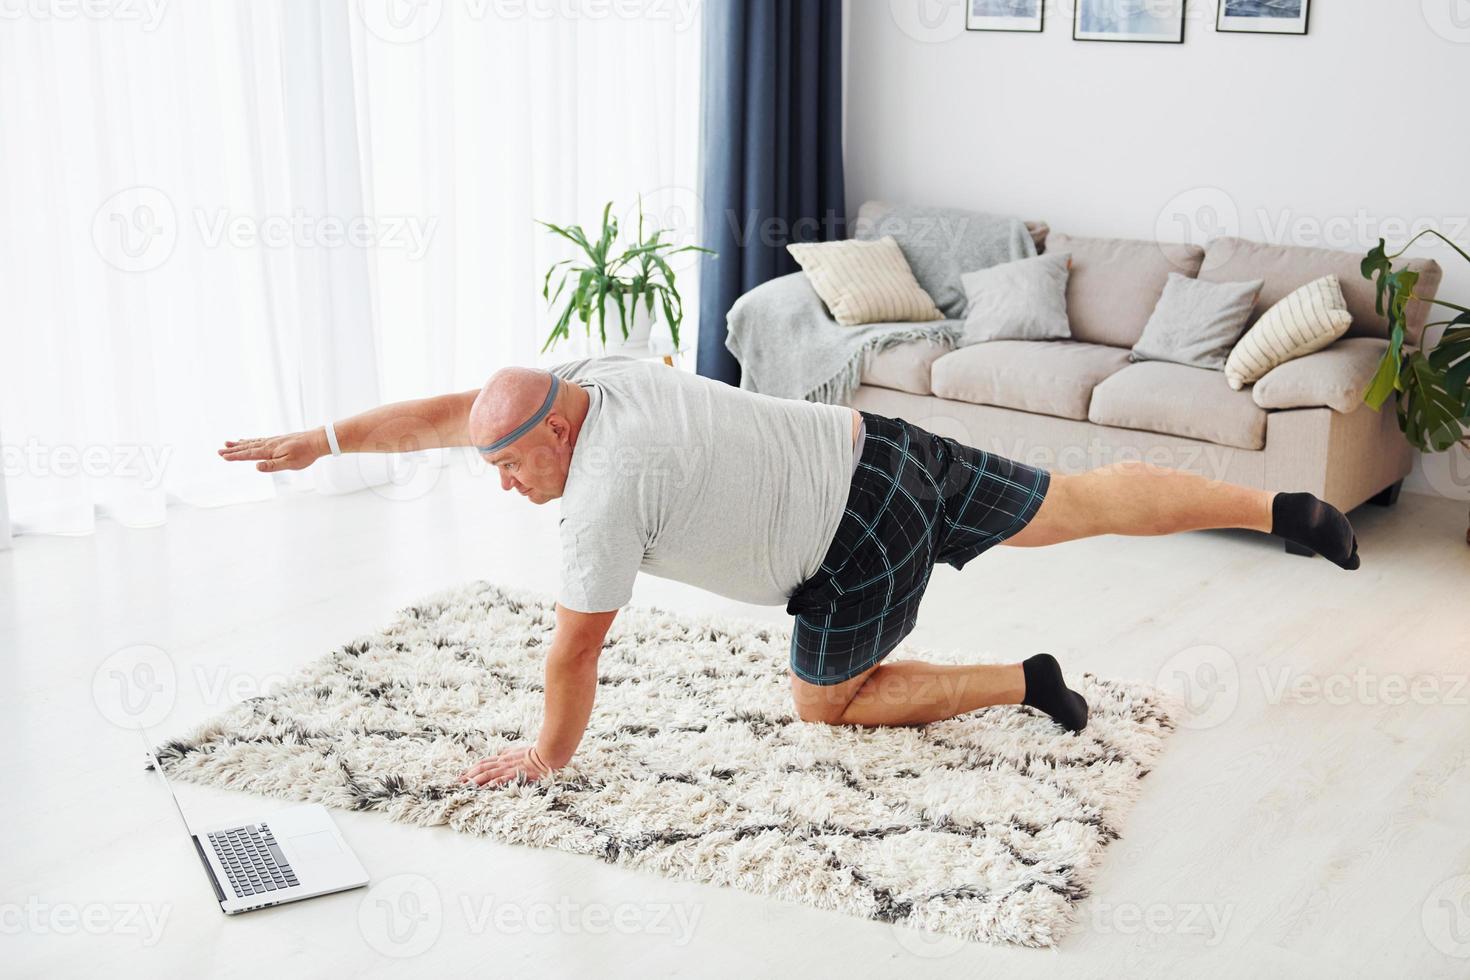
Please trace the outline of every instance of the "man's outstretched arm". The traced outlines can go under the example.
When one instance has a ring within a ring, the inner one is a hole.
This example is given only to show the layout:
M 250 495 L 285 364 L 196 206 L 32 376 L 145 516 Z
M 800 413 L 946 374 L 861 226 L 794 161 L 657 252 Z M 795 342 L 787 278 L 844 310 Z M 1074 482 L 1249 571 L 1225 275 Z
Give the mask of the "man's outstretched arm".
M 469 411 L 480 389 L 470 391 L 384 405 L 334 423 L 334 427 L 341 452 L 409 452 L 432 448 L 446 448 L 472 445 L 468 432 Z M 265 472 L 303 469 L 331 452 L 323 426 L 311 430 L 272 437 L 227 441 L 218 453 L 228 461 L 256 461 L 256 469 Z
M 536 765 L 538 759 L 552 771 L 565 766 L 572 758 L 585 732 L 595 699 L 598 674 L 598 660 L 606 634 L 618 612 L 583 613 L 571 610 L 558 603 L 556 607 L 557 621 L 546 663 L 545 704 L 543 724 L 535 742 L 536 756 L 530 758 L 530 746 L 513 747 L 477 762 L 461 775 L 461 782 L 497 786 L 514 779 L 519 773 L 534 781 L 548 773 Z

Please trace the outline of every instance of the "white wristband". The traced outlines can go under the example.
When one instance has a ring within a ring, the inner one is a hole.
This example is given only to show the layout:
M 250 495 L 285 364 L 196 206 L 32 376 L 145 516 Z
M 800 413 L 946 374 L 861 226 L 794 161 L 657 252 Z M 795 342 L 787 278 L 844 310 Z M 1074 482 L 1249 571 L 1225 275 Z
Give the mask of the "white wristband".
M 324 429 L 331 454 L 339 457 L 342 453 L 338 442 L 333 423 L 329 421 L 324 425 Z

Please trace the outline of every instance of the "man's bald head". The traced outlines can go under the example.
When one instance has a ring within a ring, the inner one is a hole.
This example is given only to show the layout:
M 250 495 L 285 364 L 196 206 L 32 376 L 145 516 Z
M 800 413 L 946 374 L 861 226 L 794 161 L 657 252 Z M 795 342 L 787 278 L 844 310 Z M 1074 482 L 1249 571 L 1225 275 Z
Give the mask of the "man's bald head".
M 520 367 L 511 367 L 496 371 L 486 382 L 471 408 L 469 423 L 470 432 L 476 446 L 487 446 L 511 432 L 534 414 L 543 404 L 552 384 L 552 375 L 549 371 Z
M 500 469 L 502 488 L 515 489 L 539 504 L 561 496 L 569 468 L 572 449 L 586 411 L 587 396 L 577 385 L 562 383 L 547 413 L 522 435 L 500 449 L 483 454 L 485 459 Z M 549 371 L 512 366 L 493 373 L 471 406 L 468 425 L 470 438 L 476 446 L 491 446 L 522 426 L 543 408 L 554 381 Z

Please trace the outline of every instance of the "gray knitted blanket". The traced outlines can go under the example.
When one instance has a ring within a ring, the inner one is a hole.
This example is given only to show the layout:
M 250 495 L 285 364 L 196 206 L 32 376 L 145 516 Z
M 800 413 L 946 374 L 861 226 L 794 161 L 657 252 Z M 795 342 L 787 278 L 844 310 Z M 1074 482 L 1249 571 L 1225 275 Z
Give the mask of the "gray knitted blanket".
M 859 385 L 868 356 L 897 345 L 922 339 L 954 346 L 963 330 L 963 309 L 950 302 L 941 307 L 953 319 L 916 323 L 886 323 L 847 327 L 835 322 L 803 273 L 798 272 L 763 283 L 737 300 L 728 315 L 726 345 L 742 368 L 741 388 L 769 395 L 846 405 Z M 1013 218 L 996 218 L 968 229 L 963 270 L 953 259 L 953 246 L 931 256 L 923 244 L 899 241 L 921 285 L 932 295 L 963 296 L 958 275 L 1037 254 L 1024 225 Z

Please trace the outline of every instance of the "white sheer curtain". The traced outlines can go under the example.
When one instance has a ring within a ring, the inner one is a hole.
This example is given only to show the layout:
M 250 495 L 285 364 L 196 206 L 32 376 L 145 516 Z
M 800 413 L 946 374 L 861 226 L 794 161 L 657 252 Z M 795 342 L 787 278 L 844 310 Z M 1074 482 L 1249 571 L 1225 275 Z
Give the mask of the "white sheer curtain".
M 581 352 L 574 346 L 538 354 L 551 320 L 539 295 L 541 273 L 565 252 L 532 220 L 595 222 L 608 199 L 625 215 L 642 193 L 654 218 L 690 241 L 694 234 L 699 56 L 698 4 L 685 2 L 581 4 L 560 0 L 423 0 L 218 0 L 206 3 L 113 5 L 100 16 L 83 15 L 88 5 L 26 5 L 0 32 L 0 380 L 1 509 L 17 532 L 85 533 L 101 513 L 135 526 L 161 523 L 172 500 L 205 506 L 268 497 L 284 489 L 348 490 L 392 478 L 381 461 L 344 460 L 284 478 L 218 462 L 213 450 L 223 438 L 304 428 L 388 400 L 474 387 L 498 365 L 555 361 Z M 688 307 L 696 308 L 690 262 L 681 281 Z

